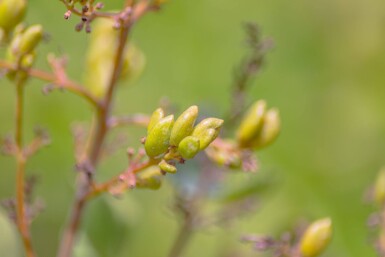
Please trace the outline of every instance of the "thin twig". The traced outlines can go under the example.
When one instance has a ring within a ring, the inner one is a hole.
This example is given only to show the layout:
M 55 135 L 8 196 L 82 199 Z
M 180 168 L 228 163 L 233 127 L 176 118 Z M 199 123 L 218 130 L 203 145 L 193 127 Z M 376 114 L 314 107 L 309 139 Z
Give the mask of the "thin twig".
M 187 216 L 183 221 L 183 225 L 181 226 L 179 231 L 173 244 L 170 252 L 168 256 L 169 257 L 180 257 L 183 255 L 181 255 L 184 249 L 185 249 L 189 242 L 193 233 L 191 221 Z
M 89 151 L 86 160 L 93 171 L 97 165 L 106 136 L 109 130 L 108 123 L 110 116 L 111 107 L 115 90 L 121 71 L 123 56 L 131 27 L 149 8 L 150 4 L 146 1 L 142 1 L 135 6 L 133 13 L 127 23 L 123 24 L 120 28 L 119 39 L 114 62 L 114 66 L 108 86 L 106 94 L 103 100 L 97 109 L 97 114 L 95 132 L 92 137 Z M 75 200 L 72 209 L 72 213 L 69 220 L 68 225 L 64 232 L 57 257 L 70 257 L 73 249 L 76 234 L 79 228 L 83 211 L 90 194 L 93 195 L 94 190 L 101 193 L 106 187 L 101 187 L 104 189 L 99 189 L 93 185 L 92 173 L 87 175 L 84 172 L 79 174 L 79 184 Z
M 24 155 L 23 146 L 23 122 L 24 100 L 24 85 L 25 79 L 20 79 L 16 85 L 16 120 L 15 137 L 15 141 L 17 148 L 17 154 L 16 159 L 17 163 L 16 184 L 16 203 L 17 225 L 22 238 L 26 254 L 29 257 L 33 257 L 35 256 L 30 236 L 29 227 L 29 222 L 27 221 L 25 201 L 25 169 L 26 159 Z
M 61 87 L 62 88 L 72 92 L 84 98 L 88 101 L 95 106 L 99 105 L 99 101 L 89 92 L 81 85 L 71 80 L 67 80 L 63 81 L 53 74 L 37 69 L 21 69 L 22 71 L 27 73 L 29 77 L 34 77 L 51 83 Z M 13 63 L 2 60 L 0 60 L 0 68 L 5 69 L 10 71 L 17 70 L 17 67 Z
M 150 118 L 148 115 L 142 114 L 135 114 L 133 115 L 123 116 L 115 117 L 111 117 L 108 121 L 108 126 L 111 128 L 115 128 L 120 126 L 131 125 L 135 125 L 145 127 L 147 127 L 149 122 Z
M 100 12 L 94 11 L 90 14 L 85 14 L 81 11 L 74 7 L 75 6 L 69 3 L 65 0 L 60 0 L 66 7 L 69 11 L 74 14 L 81 17 L 91 17 L 92 15 L 92 18 L 97 17 L 106 18 L 110 19 L 115 17 L 120 13 L 116 12 Z

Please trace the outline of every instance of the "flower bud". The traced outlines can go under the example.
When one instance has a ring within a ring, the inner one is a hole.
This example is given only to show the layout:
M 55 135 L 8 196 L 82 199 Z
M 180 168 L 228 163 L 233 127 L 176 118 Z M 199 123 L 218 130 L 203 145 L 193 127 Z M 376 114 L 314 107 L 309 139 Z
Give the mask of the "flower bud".
M 169 173 L 173 173 L 173 174 L 177 172 L 177 170 L 175 166 L 168 163 L 164 160 L 162 160 L 158 165 L 162 171 Z
M 92 32 L 90 36 L 90 41 L 87 53 L 85 66 L 84 81 L 89 90 L 97 97 L 103 97 L 105 94 L 109 84 L 115 63 L 116 52 L 118 47 L 119 37 L 119 33 L 114 27 L 114 20 L 98 19 L 92 23 Z M 125 48 L 123 55 L 123 62 L 121 72 L 119 78 L 127 78 L 134 79 L 139 76 L 145 65 L 145 59 L 143 53 L 136 47 L 132 44 L 128 44 Z
M 154 126 L 163 118 L 164 118 L 164 112 L 162 108 L 158 108 L 152 113 L 147 129 L 148 134 Z
M 121 78 L 124 79 L 128 79 L 131 81 L 137 79 L 142 73 L 144 69 L 146 61 L 145 56 L 141 50 L 133 44 L 131 42 L 127 47 L 124 57 L 122 67 Z
M 160 120 L 151 130 L 148 135 L 146 139 L 145 145 L 145 149 L 148 156 L 153 158 L 158 156 L 166 152 L 169 146 L 169 141 L 171 132 L 174 122 L 174 115 L 170 115 Z
M 21 66 L 24 68 L 30 68 L 32 67 L 34 63 L 36 58 L 36 54 L 35 52 L 31 52 L 31 53 L 24 55 L 21 59 Z
M 159 6 L 169 1 L 167 0 L 155 0 L 155 2 L 154 3 Z
M 155 190 L 160 188 L 161 184 L 161 180 L 162 176 L 163 176 L 159 167 L 157 166 L 152 166 L 144 170 L 137 174 L 137 178 L 136 187 L 139 188 L 146 188 Z
M 248 110 L 246 114 L 243 118 L 239 127 L 236 133 L 237 141 L 241 147 L 249 147 L 251 143 L 257 136 L 262 126 L 263 120 L 264 115 L 266 111 L 266 102 L 263 100 L 259 100 L 251 106 Z
M 27 4 L 25 0 L 1 0 L 0 3 L 0 28 L 4 29 L 5 34 L 8 34 L 16 25 L 22 21 L 26 12 Z
M 102 19 L 104 20 L 97 20 L 93 22 L 92 32 L 90 35 L 90 40 L 86 58 L 84 78 L 84 82 L 91 92 L 97 97 L 103 97 L 107 89 L 110 78 L 113 71 L 115 55 L 117 47 L 118 33 L 117 31 L 113 29 L 113 21 Z
M 192 135 L 193 136 L 199 139 L 200 143 L 200 150 L 204 150 L 210 143 L 216 139 L 219 134 L 221 128 L 223 124 L 223 120 L 215 118 L 209 118 L 202 120 L 194 129 Z
M 0 27 L 0 47 L 5 41 L 6 35 L 4 30 Z
M 194 128 L 194 124 L 198 115 L 198 107 L 194 105 L 190 107 L 179 116 L 174 125 L 171 134 L 170 141 L 170 145 L 177 146 L 182 140 L 183 139 L 191 134 Z
M 34 50 L 36 47 L 40 42 L 43 36 L 43 29 L 41 25 L 34 25 L 29 27 L 22 33 L 22 34 L 19 47 L 19 51 L 21 55 L 27 54 Z
M 262 127 L 257 137 L 252 141 L 251 146 L 254 148 L 261 148 L 266 146 L 272 143 L 278 136 L 280 132 L 281 125 L 280 124 L 280 120 L 279 111 L 276 109 L 270 109 L 265 114 Z
M 376 202 L 378 204 L 382 206 L 384 205 L 385 201 L 385 167 L 383 167 L 378 174 L 375 182 L 374 189 L 374 199 Z
M 194 157 L 200 150 L 200 143 L 199 139 L 193 136 L 187 136 L 179 143 L 178 150 L 179 154 L 185 159 L 190 159 Z
M 301 239 L 300 246 L 300 251 L 303 257 L 315 257 L 319 255 L 327 246 L 331 238 L 332 234 L 332 223 L 330 218 L 323 218 L 325 219 L 318 220 L 309 225 L 309 226 L 306 230 Z

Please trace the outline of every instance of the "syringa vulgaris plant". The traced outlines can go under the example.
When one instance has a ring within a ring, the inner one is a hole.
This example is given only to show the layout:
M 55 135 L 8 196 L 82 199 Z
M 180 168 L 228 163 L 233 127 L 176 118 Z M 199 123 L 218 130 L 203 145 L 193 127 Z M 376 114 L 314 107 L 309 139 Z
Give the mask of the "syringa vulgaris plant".
M 180 186 L 176 189 L 175 210 L 182 218 L 180 231 L 168 256 L 180 256 L 192 233 L 196 230 L 227 221 L 249 210 L 248 201 L 244 201 L 250 193 L 258 192 L 264 183 L 227 196 L 231 205 L 224 206 L 218 219 L 205 219 L 200 207 L 212 187 L 222 182 L 217 176 L 207 176 L 212 171 L 237 170 L 256 171 L 258 167 L 254 152 L 271 144 L 279 135 L 281 126 L 279 112 L 276 108 L 270 108 L 264 100 L 255 101 L 244 114 L 247 90 L 253 77 L 259 72 L 263 62 L 265 52 L 269 49 L 271 42 L 261 40 L 258 29 L 252 24 L 247 25 L 248 41 L 250 53 L 241 64 L 234 77 L 230 111 L 223 118 L 199 116 L 199 106 L 192 105 L 179 115 L 171 113 L 166 107 L 159 107 L 151 115 L 131 114 L 116 116 L 112 107 L 119 89 L 117 84 L 132 82 L 139 76 L 145 65 L 144 55 L 134 43 L 129 41 L 129 36 L 136 23 L 148 13 L 160 10 L 165 4 L 163 0 L 122 0 L 122 10 L 105 12 L 103 3 L 90 0 L 59 0 L 65 7 L 64 19 L 77 19 L 76 31 L 91 34 L 83 72 L 85 77 L 82 83 L 72 80 L 66 73 L 67 59 L 50 54 L 47 58 L 51 71 L 36 68 L 34 64 L 39 51 L 39 46 L 46 32 L 40 24 L 26 25 L 25 18 L 28 0 L 0 0 L 0 41 L 5 53 L 0 60 L 0 68 L 5 78 L 12 82 L 16 97 L 15 120 L 13 136 L 5 138 L 2 145 L 3 153 L 14 157 L 16 164 L 16 197 L 2 202 L 20 233 L 26 257 L 40 256 L 34 249 L 30 227 L 32 221 L 40 209 L 40 205 L 30 200 L 30 181 L 26 179 L 26 164 L 31 157 L 44 146 L 50 143 L 47 133 L 41 129 L 36 130 L 35 137 L 30 143 L 24 140 L 24 119 L 25 115 L 24 94 L 30 78 L 36 78 L 50 84 L 42 89 L 46 93 L 56 89 L 69 91 L 79 96 L 90 104 L 94 111 L 94 123 L 86 137 L 81 129 L 75 129 L 75 149 L 77 177 L 73 204 L 70 208 L 69 217 L 60 240 L 57 257 L 72 257 L 87 203 L 102 194 L 120 195 L 130 190 L 143 189 L 158 190 L 166 176 L 184 171 L 184 162 L 197 162 L 201 168 L 199 190 L 188 194 Z M 106 148 L 106 137 L 115 127 L 133 125 L 146 128 L 142 142 L 143 148 L 135 150 L 126 145 L 129 163 L 124 171 L 104 182 L 97 182 L 95 177 L 100 171 L 98 166 Z M 325 247 L 331 236 L 331 219 L 323 219 L 312 224 L 299 236 L 296 244 L 289 247 L 290 251 L 279 250 L 284 243 L 278 241 L 249 237 L 244 240 L 253 242 L 261 249 L 274 248 L 276 256 L 296 256 L 311 257 L 318 256 Z

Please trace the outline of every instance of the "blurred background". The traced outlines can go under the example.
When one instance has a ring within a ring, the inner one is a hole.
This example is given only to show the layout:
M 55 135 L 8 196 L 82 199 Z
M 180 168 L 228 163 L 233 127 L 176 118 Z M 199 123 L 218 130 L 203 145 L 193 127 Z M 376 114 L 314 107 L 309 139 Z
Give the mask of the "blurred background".
M 334 239 L 323 256 L 356 257 L 370 257 L 376 255 L 370 244 L 366 221 L 373 208 L 365 202 L 364 196 L 380 167 L 385 164 L 385 2 L 381 0 L 281 0 L 273 1 L 253 0 L 223 1 L 215 0 L 173 1 L 164 6 L 163 11 L 146 16 L 134 29 L 132 39 L 146 55 L 147 65 L 142 77 L 133 85 L 122 86 L 117 96 L 116 113 L 149 113 L 157 107 L 161 98 L 166 97 L 181 110 L 193 104 L 198 104 L 210 115 L 220 116 L 229 108 L 230 88 L 234 69 L 245 53 L 243 23 L 250 21 L 259 23 L 264 36 L 273 38 L 276 47 L 267 55 L 267 61 L 261 73 L 255 81 L 247 99 L 249 103 L 261 98 L 280 109 L 283 127 L 279 139 L 270 147 L 257 153 L 260 161 L 261 171 L 277 178 L 273 190 L 263 197 L 258 210 L 235 222 L 226 230 L 216 227 L 195 234 L 184 256 L 223 256 L 224 251 L 242 252 L 247 256 L 255 256 L 250 246 L 239 243 L 241 235 L 252 233 L 265 233 L 276 235 L 292 227 L 301 219 L 310 220 L 330 216 L 334 224 Z M 90 121 L 91 111 L 87 103 L 69 93 L 55 92 L 46 97 L 41 93 L 42 81 L 32 80 L 27 90 L 26 137 L 31 139 L 33 126 L 42 126 L 50 132 L 53 143 L 28 162 L 28 173 L 38 176 L 36 195 L 44 200 L 46 207 L 34 222 L 32 228 L 33 240 L 40 256 L 54 256 L 67 212 L 73 197 L 75 176 L 71 124 Z M 105 196 L 91 203 L 86 214 L 84 228 L 91 236 L 82 235 L 82 246 L 78 250 L 78 256 L 166 256 L 178 230 L 178 221 L 168 207 L 172 201 L 173 195 L 169 181 L 158 191 L 132 191 L 121 201 Z M 50 39 L 40 47 L 38 66 L 48 70 L 45 59 L 46 53 L 67 54 L 69 58 L 68 71 L 72 78 L 81 80 L 88 35 L 73 31 L 78 19 L 64 20 L 65 7 L 58 1 L 31 0 L 27 19 L 28 23 L 42 23 Z M 0 136 L 13 132 L 14 93 L 9 82 L 2 78 L 0 82 Z M 0 210 L 0 256 L 14 257 L 22 255 L 15 231 Z M 14 160 L 8 157 L 0 157 L 0 198 L 8 198 L 14 195 Z M 98 177 L 101 181 L 124 168 L 127 163 L 123 148 L 109 160 L 102 163 Z M 140 137 L 145 135 L 145 130 L 130 127 L 123 130 L 130 137 L 128 144 L 138 146 Z M 260 174 L 231 174 L 227 184 L 240 183 Z M 118 8 L 121 0 L 106 1 L 106 8 Z

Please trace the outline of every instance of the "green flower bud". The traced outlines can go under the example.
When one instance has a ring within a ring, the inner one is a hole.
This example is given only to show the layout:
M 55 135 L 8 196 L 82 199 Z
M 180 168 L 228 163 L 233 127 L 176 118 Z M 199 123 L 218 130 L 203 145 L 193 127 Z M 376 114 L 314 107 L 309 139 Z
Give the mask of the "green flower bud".
M 2 45 L 5 40 L 6 36 L 5 32 L 1 27 L 0 30 L 0 46 Z
M 179 143 L 178 150 L 179 154 L 185 159 L 190 159 L 194 157 L 200 150 L 200 143 L 199 139 L 193 136 L 187 136 Z
M 168 173 L 173 173 L 173 174 L 177 172 L 177 170 L 175 166 L 168 163 L 164 160 L 162 160 L 158 165 L 162 171 L 164 171 Z
M 130 43 L 127 47 L 124 57 L 123 62 L 121 76 L 122 79 L 128 79 L 131 81 L 135 80 L 140 77 L 144 69 L 146 61 L 145 56 L 142 51 L 132 43 Z
M 5 34 L 8 34 L 16 25 L 22 21 L 26 12 L 27 4 L 25 0 L 0 0 L 0 28 L 4 29 Z
M 319 255 L 327 246 L 332 236 L 332 222 L 330 218 L 326 218 L 324 219 L 318 220 L 312 223 L 306 230 L 304 234 L 301 239 L 300 246 L 300 251 L 303 257 L 315 257 Z
M 118 48 L 119 36 L 119 32 L 114 27 L 114 20 L 98 19 L 93 22 L 92 32 L 90 36 L 90 41 L 87 53 L 85 66 L 84 81 L 86 85 L 95 96 L 100 98 L 104 96 L 108 87 L 114 67 L 117 48 Z M 139 76 L 145 65 L 145 59 L 143 53 L 136 47 L 132 43 L 126 46 L 123 56 L 123 62 L 120 77 L 118 78 L 127 78 L 134 79 Z
M 223 124 L 223 120 L 215 118 L 207 118 L 200 122 L 194 129 L 192 135 L 193 136 L 199 139 L 200 143 L 200 150 L 204 150 L 210 143 L 216 139 L 219 134 L 221 128 Z
M 43 36 L 43 29 L 41 25 L 34 25 L 29 27 L 22 33 L 19 46 L 18 48 L 20 55 L 24 55 L 29 53 L 35 49 L 36 47 L 40 42 Z
M 137 174 L 137 180 L 136 187 L 139 188 L 146 188 L 155 190 L 160 188 L 162 182 L 161 179 L 163 176 L 159 167 L 157 166 L 152 166 L 144 170 Z
M 24 68 L 30 68 L 32 67 L 34 63 L 36 58 L 36 53 L 34 52 L 30 52 L 32 53 L 27 54 L 23 56 L 22 55 L 21 62 L 21 66 Z
M 172 128 L 174 123 L 174 115 L 170 115 L 160 120 L 151 130 L 148 135 L 146 139 L 145 145 L 145 149 L 148 156 L 153 158 L 158 156 L 166 152 L 169 146 L 169 141 L 171 133 Z
M 163 118 L 164 118 L 164 112 L 162 108 L 157 108 L 153 113 L 150 119 L 147 129 L 148 134 L 154 126 Z
M 252 141 L 251 146 L 254 148 L 261 148 L 266 146 L 272 143 L 278 136 L 279 135 L 281 126 L 280 121 L 279 111 L 276 109 L 271 109 L 266 112 L 261 130 L 257 137 Z
M 263 99 L 255 103 L 249 108 L 247 112 L 243 118 L 239 127 L 236 133 L 237 141 L 241 147 L 249 147 L 251 143 L 257 136 L 262 126 L 263 120 L 266 110 L 266 103 Z
M 191 134 L 194 128 L 194 124 L 198 115 L 198 107 L 194 105 L 190 107 L 179 116 L 174 125 L 171 134 L 170 140 L 170 144 L 174 146 L 177 146 L 182 140 L 183 139 Z
M 378 205 L 383 206 L 385 202 L 385 167 L 383 167 L 378 174 L 377 177 L 374 187 L 374 199 Z
M 91 92 L 97 97 L 103 97 L 106 92 L 113 69 L 118 40 L 118 32 L 113 27 L 113 21 L 97 19 L 93 23 L 92 32 L 90 35 L 90 39 L 89 46 L 87 51 L 84 78 L 84 82 Z

